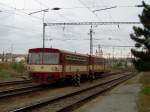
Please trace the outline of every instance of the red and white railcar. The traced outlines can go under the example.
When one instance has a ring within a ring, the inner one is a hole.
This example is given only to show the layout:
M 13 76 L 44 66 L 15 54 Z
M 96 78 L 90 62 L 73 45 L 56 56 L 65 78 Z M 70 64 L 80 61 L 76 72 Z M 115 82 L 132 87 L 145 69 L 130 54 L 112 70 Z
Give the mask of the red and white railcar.
M 53 48 L 32 48 L 34 49 L 29 49 L 28 64 L 28 70 L 30 73 L 30 75 L 34 81 L 41 83 L 48 83 L 55 82 L 61 79 L 72 78 L 73 78 L 78 75 L 78 76 L 82 77 L 81 76 L 97 75 L 96 74 L 104 72 L 105 68 L 105 62 L 104 58 L 101 58 L 94 56 L 85 55 L 77 53 L 69 52 Z

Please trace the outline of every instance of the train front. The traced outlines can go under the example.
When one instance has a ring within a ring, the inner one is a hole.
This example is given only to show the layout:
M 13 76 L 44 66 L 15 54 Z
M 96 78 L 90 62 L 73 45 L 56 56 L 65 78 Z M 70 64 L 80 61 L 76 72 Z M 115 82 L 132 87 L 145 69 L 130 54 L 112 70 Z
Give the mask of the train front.
M 28 60 L 28 64 L 27 68 L 30 74 L 30 76 L 34 82 L 39 83 L 50 83 L 54 82 L 60 78 L 62 71 L 62 65 L 60 65 L 60 54 L 58 49 L 48 48 L 32 48 L 34 49 L 29 49 Z

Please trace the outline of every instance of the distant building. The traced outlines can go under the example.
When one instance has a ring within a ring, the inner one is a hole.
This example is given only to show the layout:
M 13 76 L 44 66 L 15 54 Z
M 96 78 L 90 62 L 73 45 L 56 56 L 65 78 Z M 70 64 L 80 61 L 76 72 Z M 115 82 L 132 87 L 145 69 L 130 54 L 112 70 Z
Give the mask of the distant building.
M 19 56 L 21 57 L 16 57 L 15 60 L 15 62 L 19 62 L 27 60 L 26 59 L 26 58 L 22 56 L 23 57 Z
M 0 62 L 16 62 L 25 61 L 27 56 L 28 55 L 22 54 L 17 54 L 7 53 L 5 54 L 0 54 Z

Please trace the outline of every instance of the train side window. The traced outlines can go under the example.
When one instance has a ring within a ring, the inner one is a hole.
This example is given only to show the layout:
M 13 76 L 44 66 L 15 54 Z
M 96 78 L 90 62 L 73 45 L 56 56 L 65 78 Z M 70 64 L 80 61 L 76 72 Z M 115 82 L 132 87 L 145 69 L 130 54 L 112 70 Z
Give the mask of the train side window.
M 83 64 L 81 65 L 86 64 L 88 63 L 88 59 L 86 57 L 82 57 L 76 56 L 67 55 L 66 58 L 66 63 L 69 64 Z
M 42 56 L 41 58 L 41 53 L 29 53 L 29 64 L 41 64 Z
M 43 56 L 43 64 L 58 64 L 59 62 L 59 53 L 44 53 Z

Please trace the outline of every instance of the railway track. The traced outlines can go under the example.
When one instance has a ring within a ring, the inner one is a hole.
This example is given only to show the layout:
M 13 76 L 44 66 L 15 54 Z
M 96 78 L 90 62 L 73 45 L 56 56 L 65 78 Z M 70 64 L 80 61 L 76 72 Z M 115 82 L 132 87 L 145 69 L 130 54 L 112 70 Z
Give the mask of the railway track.
M 1 81 L 0 86 L 4 86 L 11 85 L 20 84 L 31 83 L 31 80 L 21 80 L 17 81 L 10 81 L 2 82 Z
M 16 88 L 8 89 L 1 91 L 0 92 L 0 98 L 5 98 L 11 96 L 22 94 L 34 91 L 38 90 L 42 88 L 40 84 L 36 84 L 30 83 L 31 84 L 21 85 L 21 86 Z
M 14 87 L 10 89 L 6 89 L 2 91 L 0 91 L 0 98 L 6 98 L 7 97 L 19 95 L 35 91 L 42 90 L 43 88 L 43 90 L 47 88 L 47 87 L 50 88 L 47 86 L 43 87 L 39 84 L 34 84 L 29 81 L 25 81 L 21 83 L 20 80 L 19 82 L 15 82 L 15 84 L 22 84 L 24 84 L 17 87 Z M 121 72 L 116 72 L 118 73 L 107 73 L 105 77 L 109 77 L 109 76 L 118 74 Z M 11 85 L 11 83 L 8 83 L 8 85 Z M 14 83 L 12 83 L 13 84 L 14 86 Z
M 75 106 L 89 98 L 93 96 L 108 90 L 119 84 L 128 79 L 134 76 L 135 75 L 127 74 L 126 75 L 120 76 L 116 78 L 109 80 L 110 81 L 101 82 L 97 84 L 86 87 L 82 87 L 75 91 L 71 91 L 70 93 L 64 94 L 59 94 L 54 96 L 56 97 L 48 97 L 31 103 L 20 107 L 16 107 L 12 109 L 9 110 L 9 112 L 28 112 L 33 111 L 37 112 L 37 108 L 38 110 L 38 111 L 43 108 L 48 108 L 50 112 L 67 112 L 69 111 Z M 45 107 L 46 106 L 48 107 Z

